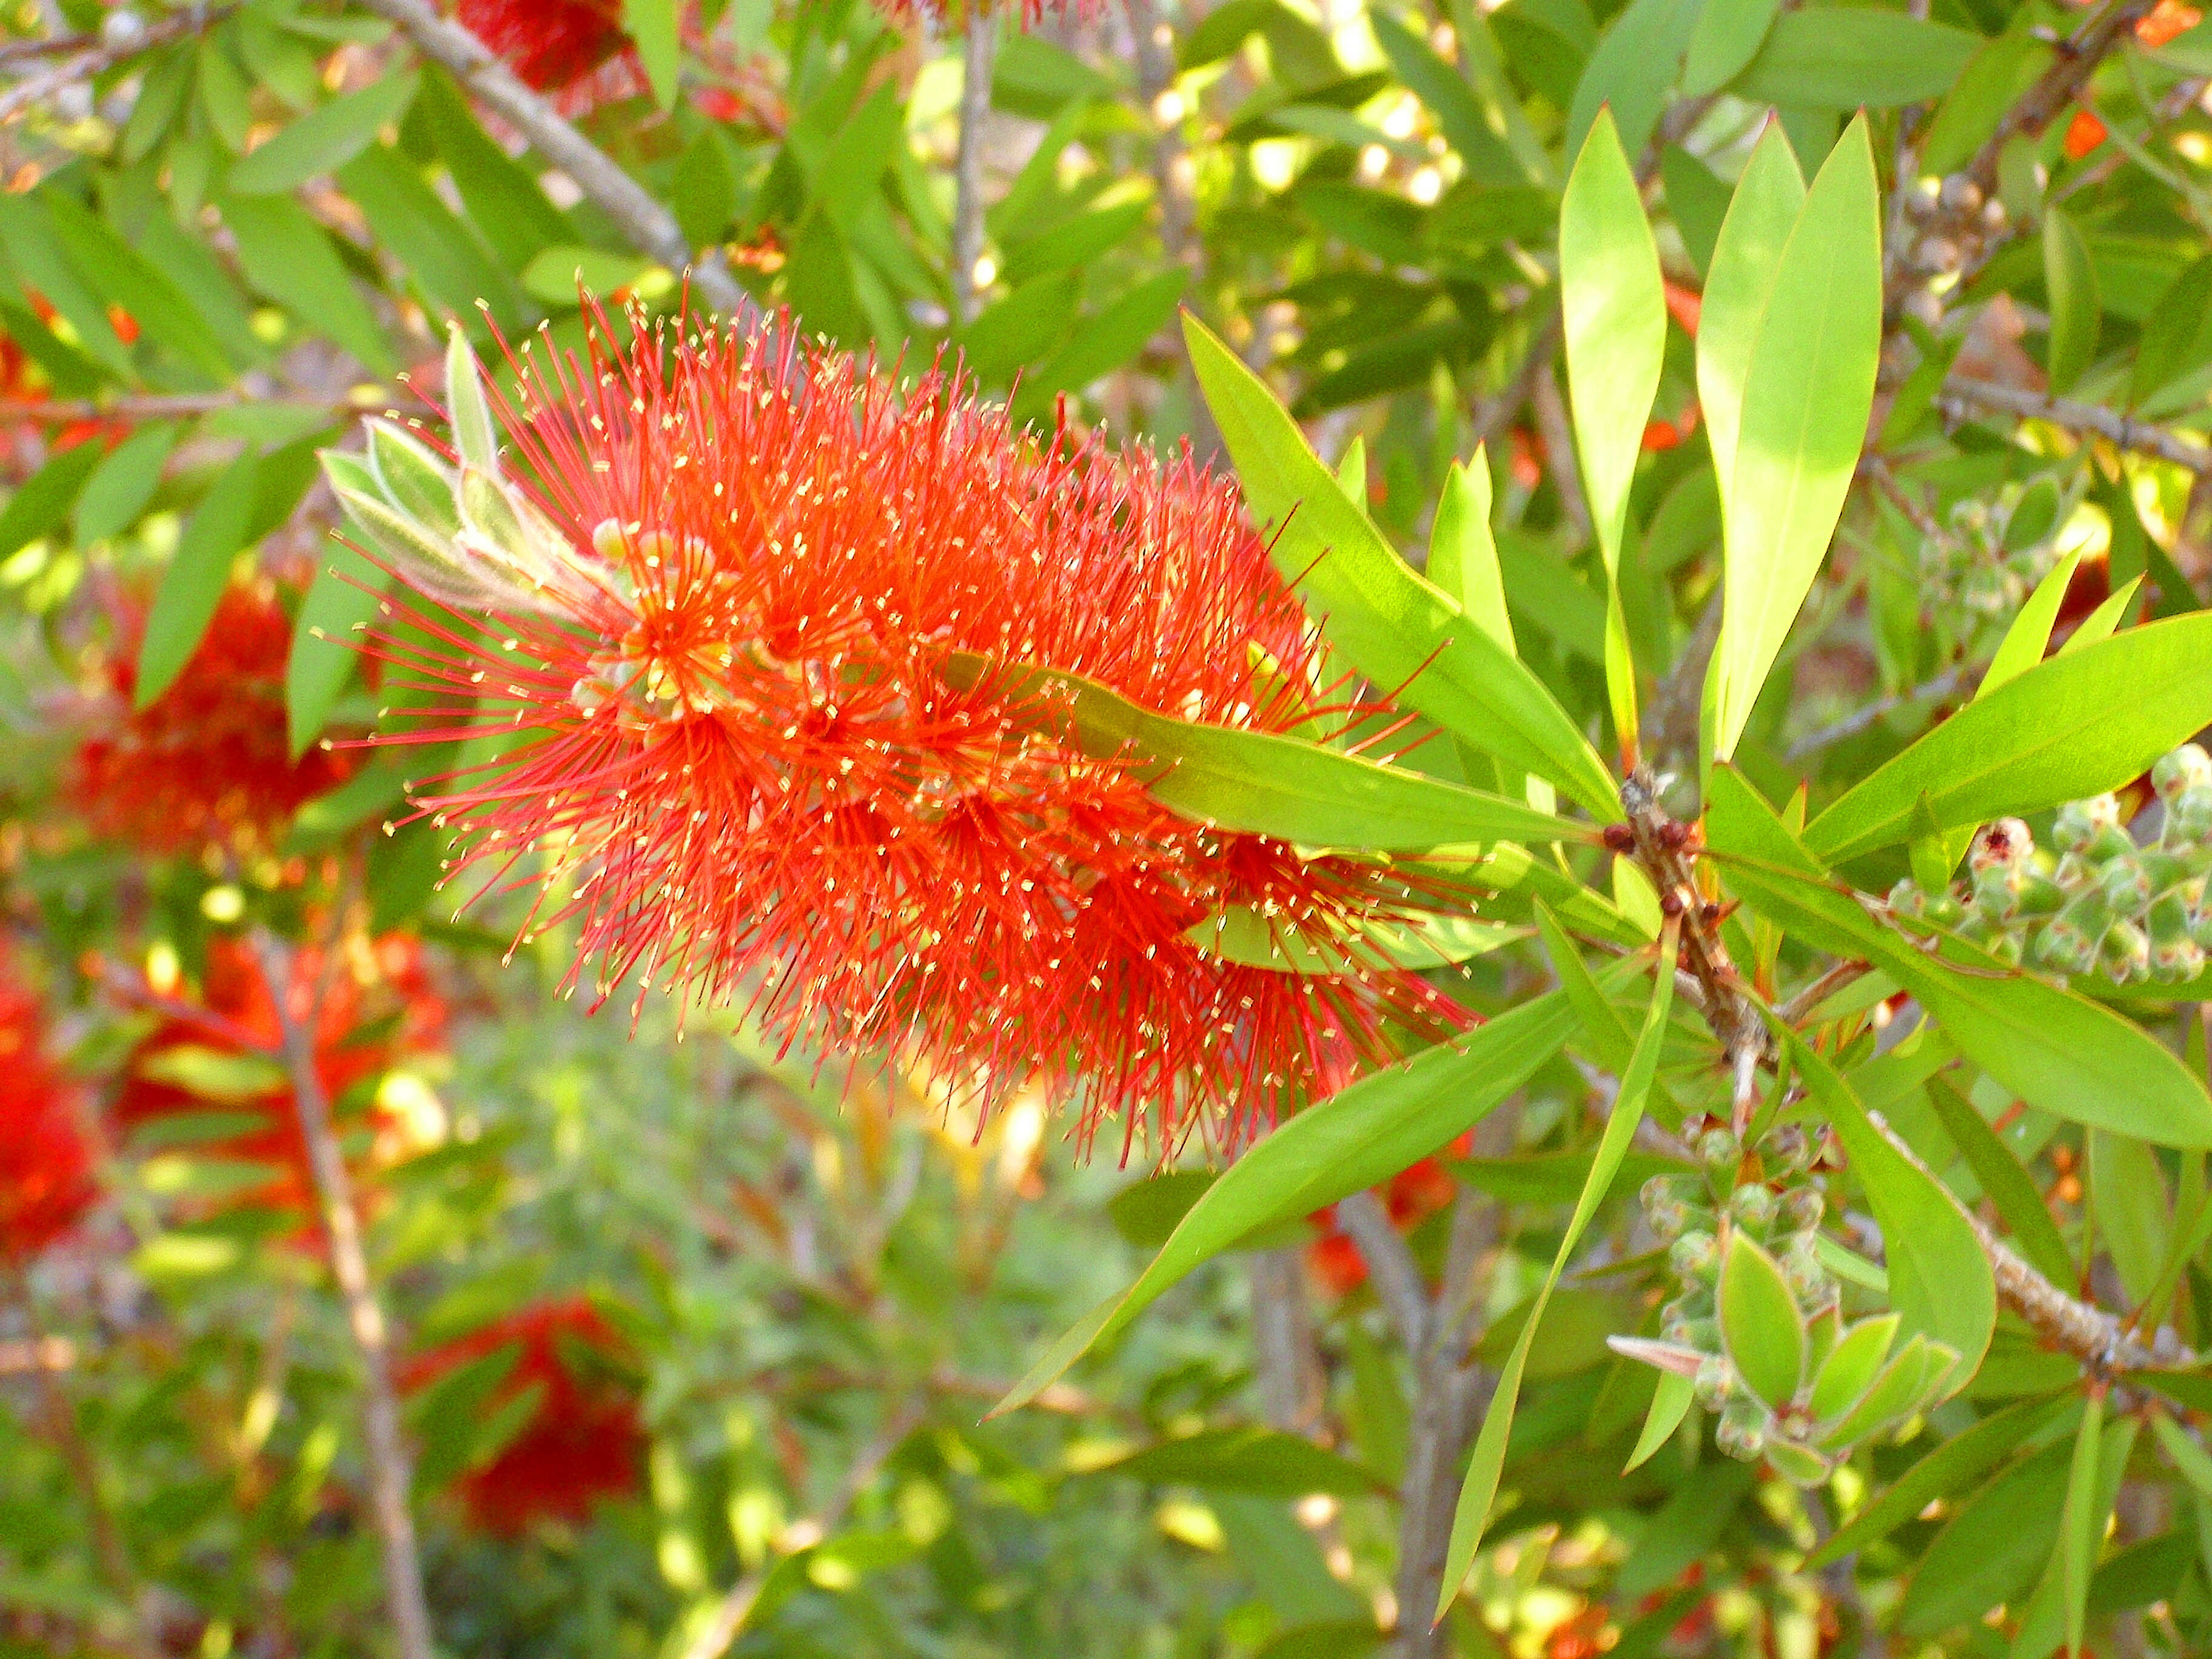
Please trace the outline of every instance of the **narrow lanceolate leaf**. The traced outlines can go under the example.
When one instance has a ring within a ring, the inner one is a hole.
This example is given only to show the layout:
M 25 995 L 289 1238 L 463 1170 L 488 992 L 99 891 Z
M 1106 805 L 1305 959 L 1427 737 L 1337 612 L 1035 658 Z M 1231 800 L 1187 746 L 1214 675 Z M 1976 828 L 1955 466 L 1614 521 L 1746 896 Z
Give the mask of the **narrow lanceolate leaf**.
M 2015 1154 L 1964 1095 L 1939 1076 L 1928 1083 L 1929 1096 L 1945 1132 L 1968 1165 L 1984 1194 L 1995 1204 L 2020 1250 L 2038 1270 L 2057 1285 L 2075 1282 L 2078 1277 L 2064 1240 L 2033 1181 Z
M 1822 859 L 1839 862 L 1911 836 L 1917 803 L 1924 797 L 1939 826 L 1978 824 L 2006 814 L 2027 815 L 2124 784 L 2212 721 L 2212 613 L 2197 612 L 2134 628 L 2093 646 L 2037 664 L 1936 727 L 1850 790 L 1808 828 L 1805 844 Z
M 1730 1361 L 1753 1393 L 1771 1407 L 1780 1407 L 1792 1400 L 1802 1378 L 1806 1356 L 1807 1333 L 1802 1313 L 1778 1264 L 1741 1230 L 1731 1232 L 1718 1289 L 1717 1304 L 1722 1335 Z
M 1681 93 L 1687 97 L 1704 97 L 1719 90 L 1753 59 L 1776 16 L 1778 0 L 1705 0 L 1684 63 Z
M 1637 1442 L 1623 1469 L 1625 1474 L 1647 1461 L 1675 1432 L 1694 1402 L 1694 1381 L 1691 1377 L 1662 1370 Z
M 1714 757 L 1731 756 L 1769 671 L 1824 558 L 1857 463 L 1869 416 L 1881 342 L 1881 276 L 1879 188 L 1863 114 L 1837 143 L 1808 194 L 1784 252 L 1751 354 L 1724 523 L 1724 623 L 1712 670 L 1717 676 Z
M 2057 613 L 2081 558 L 2079 550 L 2063 554 L 2024 604 L 2007 631 L 1976 690 L 1976 698 L 1987 696 L 2043 660 Z
M 2099 1455 L 2104 1417 L 2105 1391 L 2100 1388 L 2090 1390 L 2069 1468 L 2060 1544 L 2060 1563 L 2067 1654 L 2081 1655 L 2090 1574 L 2108 1512 L 2100 1503 Z
M 239 161 L 228 174 L 228 189 L 237 194 L 276 194 L 289 191 L 320 175 L 331 173 L 368 149 L 384 125 L 398 120 L 412 100 L 420 83 L 416 71 L 397 69 L 364 89 L 332 100 L 280 131 Z
M 1653 993 L 1636 1045 L 1621 1075 L 1616 1097 L 1589 1171 L 1550 1269 L 1500 1376 L 1480 1432 L 1457 1505 L 1435 1618 L 1442 1620 L 1474 1562 L 1498 1486 L 1528 1355 L 1548 1301 L 1576 1245 L 1608 1191 L 1634 1137 L 1656 1073 L 1673 994 L 1679 934 L 1671 922 L 1661 943 Z
M 1944 1033 L 1975 1063 L 2027 1103 L 2076 1122 L 2179 1147 L 2212 1146 L 2212 1103 L 2202 1081 L 2160 1042 L 2111 1010 L 2043 980 L 2009 969 L 1978 947 L 1959 939 L 1943 939 L 1938 953 L 1927 952 L 1869 913 L 1860 901 L 1832 884 L 1819 864 L 1732 768 L 1714 769 L 1707 821 L 1709 846 L 1720 856 L 1725 882 L 1753 911 L 1816 949 L 1867 959 L 1916 996 Z
M 623 0 L 622 9 L 624 32 L 629 36 L 645 70 L 656 103 L 664 112 L 675 106 L 680 66 L 679 9 L 673 0 Z
M 484 395 L 478 362 L 458 322 L 450 325 L 446 365 L 446 396 L 454 446 L 464 465 L 495 477 L 498 473 L 498 431 Z
M 1730 492 L 1745 386 L 1753 348 L 1785 248 L 1807 195 L 1793 149 L 1778 121 L 1768 122 L 1729 204 L 1714 250 L 1700 304 L 1696 367 L 1699 401 L 1725 510 Z
M 1850 1085 L 1808 1044 L 1791 1039 L 1792 1056 L 1823 1116 L 1837 1131 L 1881 1230 L 1887 1257 L 1889 1298 L 1906 1336 L 1922 1336 L 1960 1356 L 1943 1385 L 1947 1394 L 1972 1378 L 1988 1346 L 1996 1317 L 1996 1289 L 1990 1267 L 1967 1218 L 1953 1195 L 1877 1133 Z
M 1517 647 L 1504 593 L 1501 568 L 1491 522 L 1492 486 L 1485 446 L 1478 445 L 1473 460 L 1464 465 L 1455 461 L 1449 467 L 1434 514 L 1428 569 L 1431 581 L 1460 605 L 1468 616 L 1509 653 Z
M 1203 325 L 1186 317 L 1185 333 L 1195 372 L 1231 454 L 1255 520 L 1277 528 L 1272 555 L 1286 579 L 1297 583 L 1328 639 L 1370 679 L 1460 738 L 1516 768 L 1550 779 L 1601 818 L 1619 817 L 1619 795 L 1611 775 L 1581 730 L 1534 674 L 1468 617 L 1462 605 L 1406 566 L 1364 514 L 1346 501 L 1291 417 L 1255 374 Z
M 994 1415 L 1027 1404 L 1096 1342 L 1115 1336 L 1164 1291 L 1195 1268 L 1260 1230 L 1299 1217 L 1385 1179 L 1443 1146 L 1508 1097 L 1559 1049 L 1574 1024 L 1572 1010 L 1556 991 L 1522 1004 L 1463 1036 L 1364 1079 L 1291 1118 L 1246 1152 L 1204 1193 L 1129 1291 L 1102 1305 L 1056 1342 L 994 1409 Z M 1616 987 L 1641 965 L 1623 962 L 1608 976 Z
M 2043 249 L 2045 273 L 2051 311 L 2048 360 L 2049 383 L 2051 392 L 2062 394 L 2070 389 L 2095 356 L 2101 323 L 2101 298 L 2095 269 L 2082 234 L 2063 210 L 2049 205 L 2044 212 Z
M 1080 677 L 1038 670 L 996 670 L 979 658 L 957 654 L 940 666 L 948 682 L 966 686 L 995 675 L 1010 693 L 1032 697 L 1041 711 L 1062 710 L 1085 750 L 1101 755 L 1136 754 L 1157 763 L 1146 779 L 1155 796 L 1184 816 L 1234 830 L 1264 834 L 1305 846 L 1373 850 L 1422 850 L 1462 842 L 1588 841 L 1589 830 L 1516 801 L 1365 759 L 1297 738 L 1183 721 L 1152 713 Z
M 1610 110 L 1601 110 L 1581 151 L 1562 199 L 1559 238 L 1563 335 L 1576 442 L 1591 515 L 1607 571 L 1616 571 L 1627 515 L 1629 490 L 1663 361 L 1667 316 L 1659 259 L 1632 167 L 1621 149 Z
M 138 659 L 134 698 L 137 708 L 146 708 L 166 691 L 189 663 L 219 605 L 253 511 L 257 465 L 251 453 L 235 460 L 216 482 L 185 526 L 154 599 Z

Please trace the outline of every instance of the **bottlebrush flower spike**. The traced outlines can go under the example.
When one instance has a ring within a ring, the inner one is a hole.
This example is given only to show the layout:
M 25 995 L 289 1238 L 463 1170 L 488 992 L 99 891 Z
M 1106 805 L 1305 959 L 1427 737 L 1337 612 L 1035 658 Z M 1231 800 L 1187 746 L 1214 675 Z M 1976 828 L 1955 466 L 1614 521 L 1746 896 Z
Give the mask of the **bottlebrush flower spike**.
M 270 848 L 301 804 L 343 782 L 356 768 L 358 757 L 341 750 L 312 750 L 295 761 L 289 751 L 283 686 L 292 628 L 273 588 L 256 582 L 228 588 L 198 649 L 173 684 L 144 710 L 133 710 L 137 659 L 145 615 L 135 604 L 118 607 L 115 648 L 106 666 L 104 693 L 90 708 L 68 783 L 68 796 L 96 833 L 161 854 L 214 846 L 235 853 Z
M 210 943 L 200 996 L 191 1008 L 173 1013 L 136 1045 L 126 1061 L 112 1112 L 125 1132 L 182 1114 L 234 1113 L 258 1118 L 260 1122 L 208 1148 L 220 1156 L 270 1166 L 271 1181 L 231 1200 L 289 1212 L 305 1220 L 319 1213 L 310 1157 L 298 1120 L 292 1089 L 276 1058 L 282 1035 L 271 988 L 251 951 L 236 939 L 219 938 Z M 404 1055 L 434 1051 L 441 1041 L 447 1010 L 423 973 L 419 945 L 407 935 L 350 941 L 330 974 L 321 951 L 306 947 L 295 952 L 287 1011 L 301 1020 L 314 1011 L 315 1072 L 343 1127 L 365 1121 L 379 1133 L 398 1127 L 362 1092 Z
M 417 805 L 466 832 L 460 860 L 497 883 L 531 847 L 554 853 L 579 932 L 602 1000 L 629 973 L 745 1006 L 787 1047 L 805 1037 L 862 1051 L 902 1048 L 986 1097 L 1037 1076 L 1085 1097 L 1085 1137 L 1109 1114 L 1133 1138 L 1150 1109 L 1167 1145 L 1197 1124 L 1236 1139 L 1287 1103 L 1395 1057 L 1394 1023 L 1434 1036 L 1468 1023 L 1456 1006 L 1362 942 L 1368 928 L 1434 908 L 1433 897 L 1381 865 L 1198 825 L 1166 810 L 1127 754 L 1084 749 L 1054 675 L 1078 676 L 1152 712 L 1249 731 L 1290 732 L 1316 719 L 1317 646 L 1225 482 L 1066 432 L 1037 441 L 938 370 L 902 397 L 877 370 L 770 327 L 750 336 L 635 326 L 626 347 L 597 316 L 586 365 L 526 349 L 513 362 L 524 397 L 495 422 L 459 334 L 448 362 L 453 452 L 442 457 L 391 423 L 372 422 L 368 455 L 325 458 L 356 526 L 423 600 L 414 619 L 443 644 L 427 656 L 380 641 L 394 679 L 442 697 L 443 715 L 406 742 L 507 735 L 499 760 L 418 787 Z M 1317 945 L 1340 971 L 1288 971 L 1224 959 L 1198 942 L 1212 917 L 1255 913 L 1279 938 Z
M 459 0 L 457 20 L 507 65 L 526 84 L 538 91 L 562 93 L 586 79 L 629 46 L 623 24 L 621 0 Z
M 11 963 L 0 954 L 0 1263 L 20 1264 L 71 1231 L 97 1197 L 93 1155 L 80 1126 L 78 1095 L 44 1053 L 42 1011 L 37 996 L 17 979 Z
M 514 1360 L 483 1407 L 488 1417 L 533 1389 L 543 1390 L 527 1420 L 501 1449 L 462 1477 L 459 1490 L 473 1525 L 488 1533 L 512 1537 L 541 1517 L 582 1521 L 597 1503 L 635 1492 L 646 1439 L 638 1408 L 634 1358 L 613 1328 L 587 1301 L 571 1299 L 538 1304 L 500 1319 L 412 1361 L 401 1377 L 403 1388 L 415 1393 L 467 1364 L 512 1350 Z

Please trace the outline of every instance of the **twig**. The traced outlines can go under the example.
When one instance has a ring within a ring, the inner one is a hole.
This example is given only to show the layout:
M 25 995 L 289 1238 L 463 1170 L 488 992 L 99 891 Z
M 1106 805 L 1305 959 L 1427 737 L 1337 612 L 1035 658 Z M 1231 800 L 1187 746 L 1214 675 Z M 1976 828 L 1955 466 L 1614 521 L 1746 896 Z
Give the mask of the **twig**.
M 583 196 L 607 215 L 637 250 L 674 272 L 689 272 L 691 284 L 709 306 L 738 327 L 751 327 L 760 319 L 757 308 L 735 279 L 718 247 L 696 258 L 674 215 L 521 80 L 467 28 L 441 14 L 432 0 L 360 0 L 363 7 L 399 25 L 423 55 L 443 66 L 481 100 L 526 137 L 544 159 L 569 176 Z
M 291 1005 L 295 959 L 290 949 L 266 933 L 256 933 L 253 949 L 276 1015 L 296 1114 L 319 1198 L 333 1268 L 347 1311 L 349 1327 L 364 1370 L 364 1435 L 372 1510 L 382 1547 L 387 1603 L 400 1659 L 433 1659 L 434 1650 L 410 1504 L 410 1472 L 392 1376 L 388 1329 L 368 1268 L 358 1213 L 329 1100 L 316 1065 L 311 1013 L 304 1022 Z
M 0 125 L 11 121 L 65 88 L 95 77 L 134 57 L 204 29 L 228 15 L 235 6 L 213 8 L 193 4 L 151 26 L 22 43 L 0 59 L 0 66 L 37 58 L 64 54 L 62 60 L 0 92 Z
M 982 253 L 985 210 L 982 170 L 983 133 L 989 117 L 999 25 L 996 11 L 973 9 L 967 20 L 963 57 L 963 76 L 957 113 L 958 134 L 955 167 L 956 201 L 951 234 L 951 273 L 956 324 L 965 325 L 975 314 L 975 269 Z
M 1917 703 L 1944 699 L 1970 689 L 1978 679 L 1987 665 L 1961 661 L 1929 680 L 1903 691 L 1874 701 L 1841 719 L 1801 738 L 1786 750 L 1785 759 L 1794 762 L 1863 733 L 1895 710 Z
M 1469 447 L 1494 442 L 1505 434 L 1514 419 L 1528 401 L 1539 380 L 1547 375 L 1562 337 L 1562 321 L 1555 310 L 1531 338 L 1526 356 L 1510 382 L 1495 396 L 1481 402 L 1474 423 Z
M 2016 1253 L 1969 1206 L 1960 1206 L 1991 1266 L 1999 1302 L 2021 1317 L 2046 1344 L 2078 1359 L 2095 1375 L 2105 1378 L 2122 1370 L 2170 1367 L 2194 1368 L 2199 1357 L 2162 1329 L 2155 1348 L 2145 1346 L 2118 1317 L 2059 1289 Z M 1869 1112 L 1869 1119 L 1896 1152 L 1933 1181 L 1936 1175 L 1878 1112 Z
M 1338 1201 L 1336 1220 L 1358 1248 L 1392 1324 L 1409 1355 L 1419 1355 L 1427 1346 L 1431 1327 L 1428 1291 L 1409 1248 L 1393 1225 L 1381 1202 L 1370 1193 L 1363 1190 Z
M 1832 997 L 1873 970 L 1870 963 L 1861 960 L 1849 960 L 1832 965 L 1777 1010 L 1780 1019 L 1793 1028 Z
M 1643 729 L 1646 756 L 1663 769 L 1670 757 L 1692 755 L 1696 745 L 1704 684 L 1718 639 L 1723 612 L 1723 593 L 1717 584 L 1693 631 L 1670 671 L 1659 683 L 1644 713 Z
M 1323 1385 L 1305 1286 L 1303 1253 L 1294 1245 L 1252 1253 L 1249 1268 L 1256 1377 L 1263 1416 L 1273 1427 L 1289 1433 L 1310 1434 L 1318 1423 L 1323 1402 Z
M 1542 370 L 1533 379 L 1530 398 L 1544 447 L 1547 468 L 1561 498 L 1562 512 L 1572 542 L 1578 546 L 1589 538 L 1593 526 L 1577 474 L 1574 439 L 1564 401 L 1547 356 Z
M 798 1524 L 811 1535 L 807 1542 L 817 1542 L 834 1531 L 848 1509 L 923 1417 L 921 1408 L 910 1401 L 904 1402 L 850 1469 L 830 1504 L 810 1522 Z M 684 1651 L 683 1659 L 719 1659 L 742 1632 L 773 1569 L 770 1564 L 746 1572 L 725 1595 L 710 1622 Z
M 2212 447 L 2190 442 L 2166 428 L 2095 404 L 1989 382 L 1954 377 L 1938 392 L 1935 403 L 1951 418 L 1971 418 L 1975 413 L 1996 413 L 2045 421 L 2074 432 L 2101 436 L 2124 450 L 2154 457 L 2201 476 L 2212 472 Z

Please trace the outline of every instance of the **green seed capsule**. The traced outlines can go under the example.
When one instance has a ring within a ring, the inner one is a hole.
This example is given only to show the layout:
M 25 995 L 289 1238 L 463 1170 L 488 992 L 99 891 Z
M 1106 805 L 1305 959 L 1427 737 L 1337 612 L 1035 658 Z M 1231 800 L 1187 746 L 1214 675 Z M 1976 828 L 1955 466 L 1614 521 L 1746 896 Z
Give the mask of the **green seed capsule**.
M 2100 948 L 2106 970 L 2116 983 L 2124 984 L 2148 978 L 2150 967 L 2150 942 L 2143 929 L 2130 921 L 2118 921 L 2108 930 Z
M 1923 912 L 1927 896 L 1910 877 L 1899 879 L 1887 895 L 1887 905 L 1895 915 L 1908 917 L 1919 917 Z
M 2190 787 L 2212 787 L 2212 757 L 2199 745 L 2191 742 L 2175 748 L 2154 763 L 2151 773 L 2153 785 L 2162 799 Z
M 2114 857 L 2105 865 L 2100 881 L 2101 889 L 2113 915 L 2130 918 L 2141 916 L 2148 907 L 2154 893 L 2154 883 L 2138 855 L 2131 849 L 2126 854 Z

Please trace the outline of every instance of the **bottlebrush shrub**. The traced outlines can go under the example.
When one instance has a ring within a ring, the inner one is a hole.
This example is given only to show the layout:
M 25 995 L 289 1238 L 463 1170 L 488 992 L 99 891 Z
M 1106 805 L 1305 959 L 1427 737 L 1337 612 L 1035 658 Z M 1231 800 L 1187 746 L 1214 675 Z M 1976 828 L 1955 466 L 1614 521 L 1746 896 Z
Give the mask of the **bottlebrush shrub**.
M 255 580 L 228 587 L 200 643 L 175 682 L 146 708 L 133 708 L 138 650 L 147 618 L 134 599 L 115 604 L 116 637 L 102 669 L 101 693 L 88 706 L 68 787 L 70 799 L 95 832 L 151 853 L 173 854 L 211 848 L 237 854 L 269 850 L 301 804 L 343 782 L 357 768 L 357 754 L 313 748 L 295 760 L 289 751 L 283 696 L 292 625 L 272 585 Z
M 46 1054 L 40 1000 L 20 979 L 11 960 L 0 951 L 0 1262 L 19 1264 L 70 1232 L 97 1199 L 94 1158 L 81 1126 L 79 1094 Z
M 1164 806 L 1120 744 L 1086 746 L 1069 713 L 1076 691 L 1096 687 L 1138 708 L 1253 732 L 1304 732 L 1384 711 L 1328 703 L 1319 647 L 1229 488 L 1191 465 L 1066 432 L 1034 440 L 939 370 L 902 395 L 873 368 L 781 332 L 615 332 L 599 318 L 587 364 L 523 354 L 520 406 L 499 405 L 513 458 L 502 466 L 475 362 L 456 335 L 449 384 L 458 454 L 374 422 L 366 457 L 326 456 L 331 477 L 363 538 L 415 591 L 403 611 L 441 647 L 427 656 L 378 635 L 393 675 L 443 701 L 416 743 L 494 738 L 509 745 L 495 762 L 418 787 L 418 804 L 467 836 L 458 864 L 504 871 L 528 847 L 546 848 L 574 896 L 545 901 L 577 922 L 603 998 L 628 974 L 741 1003 L 781 1041 L 908 1050 L 988 1098 L 1043 1072 L 1129 1136 L 1152 1112 L 1167 1145 L 1198 1127 L 1234 1141 L 1307 1092 L 1325 1093 L 1394 1053 L 1393 1024 L 1435 1038 L 1467 1018 L 1420 978 L 1354 941 L 1429 908 L 1434 890 L 1378 859 L 1314 854 L 1269 836 L 1205 827 Z M 1311 971 L 1252 965 L 1210 951 L 1206 930 L 1229 912 L 1320 951 Z
M 588 1301 L 574 1298 L 540 1304 L 510 1314 L 412 1360 L 401 1378 L 404 1389 L 416 1395 L 478 1365 L 499 1376 L 479 1398 L 484 1418 L 512 1436 L 461 1477 L 457 1487 L 472 1525 L 486 1533 L 514 1536 L 540 1519 L 583 1520 L 599 1502 L 629 1496 L 636 1490 L 646 1439 L 638 1408 L 635 1360 L 624 1340 Z
M 219 938 L 210 945 L 203 985 L 192 1010 L 173 1012 L 135 1046 L 126 1060 L 112 1111 L 125 1133 L 188 1115 L 239 1114 L 252 1124 L 206 1145 L 211 1153 L 271 1167 L 271 1181 L 227 1200 L 276 1209 L 305 1219 L 319 1213 L 312 1166 L 283 1066 L 276 1003 L 259 963 L 242 941 Z M 418 943 L 406 935 L 348 943 L 330 973 L 322 951 L 307 947 L 295 952 L 292 981 L 284 990 L 292 1018 L 314 1018 L 316 1073 L 343 1127 L 365 1125 L 379 1137 L 397 1128 L 377 1105 L 374 1084 L 402 1057 L 434 1050 L 442 1040 L 446 1008 L 424 973 Z

